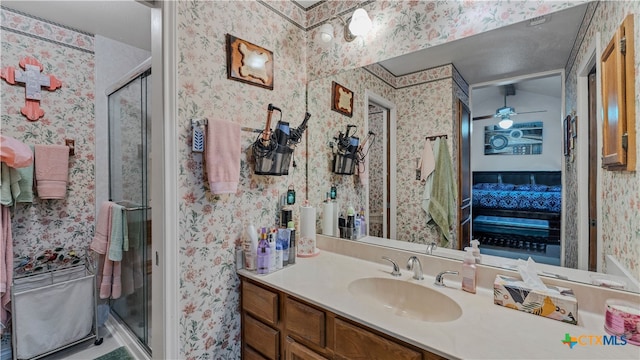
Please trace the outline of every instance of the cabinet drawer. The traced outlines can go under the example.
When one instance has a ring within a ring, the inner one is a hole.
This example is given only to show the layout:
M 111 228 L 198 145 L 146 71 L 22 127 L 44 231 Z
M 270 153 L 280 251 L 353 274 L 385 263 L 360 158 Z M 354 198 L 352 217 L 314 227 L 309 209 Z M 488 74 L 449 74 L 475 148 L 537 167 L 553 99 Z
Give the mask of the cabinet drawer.
M 243 347 L 243 351 L 244 351 L 242 359 L 245 360 L 266 360 L 266 358 L 261 355 L 250 347 L 245 344 Z
M 242 281 L 242 307 L 243 309 L 262 321 L 275 326 L 278 321 L 278 294 L 245 281 Z
M 320 347 L 325 347 L 325 313 L 322 311 L 300 302 L 291 298 L 287 297 L 285 301 L 285 308 L 286 316 L 284 321 L 286 330 L 291 334 L 296 335 L 305 340 Z
M 244 314 L 244 327 L 243 331 L 245 344 L 256 350 L 267 358 L 273 360 L 278 359 L 280 350 L 279 345 L 279 332 L 273 329 L 250 316 Z
M 302 345 L 297 343 L 293 340 L 287 336 L 286 343 L 285 356 L 285 360 L 328 360 L 325 357 L 309 349 Z
M 363 329 L 357 327 L 339 319 L 335 319 L 335 354 L 337 359 L 363 359 L 371 360 L 375 359 L 412 360 L 418 360 L 422 359 L 422 354 L 404 346 L 386 339 L 380 336 Z

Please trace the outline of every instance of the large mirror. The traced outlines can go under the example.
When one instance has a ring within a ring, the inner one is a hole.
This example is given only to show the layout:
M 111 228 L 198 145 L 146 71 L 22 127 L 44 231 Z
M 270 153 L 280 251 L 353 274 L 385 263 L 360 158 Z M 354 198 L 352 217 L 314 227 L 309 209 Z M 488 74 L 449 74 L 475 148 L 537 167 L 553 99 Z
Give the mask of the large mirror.
M 572 49 L 592 20 L 597 3 L 586 3 L 540 18 L 483 33 L 389 60 L 310 81 L 308 87 L 308 111 L 318 117 L 310 126 L 308 160 L 309 199 L 322 216 L 323 205 L 332 185 L 337 189 L 337 206 L 346 217 L 349 207 L 365 212 L 369 236 L 360 241 L 424 252 L 428 243 L 435 242 L 440 245 L 432 254 L 460 259 L 470 238 L 480 238 L 485 264 L 512 267 L 515 258 L 532 256 L 547 273 L 586 283 L 625 284 L 625 290 L 638 291 L 638 274 L 624 257 L 636 254 L 640 239 L 629 233 L 628 255 L 620 255 L 621 250 L 610 251 L 619 244 L 606 243 L 608 236 L 598 235 L 594 225 L 591 241 L 588 234 L 575 229 L 594 218 L 577 208 L 598 202 L 602 188 L 578 205 L 579 189 L 596 182 L 595 177 L 609 177 L 593 163 L 594 175 L 584 175 L 578 163 L 585 160 L 575 154 L 590 148 L 578 146 L 575 104 L 566 104 L 565 93 L 575 90 L 575 78 L 568 80 L 564 70 L 567 64 L 577 67 Z M 417 171 L 427 145 L 432 146 L 442 141 L 449 151 L 457 201 L 450 224 L 453 230 L 445 240 L 438 227 L 427 221 L 425 207 L 426 182 Z M 488 183 L 513 185 L 523 190 L 544 190 L 553 203 L 527 220 L 527 213 L 502 214 L 496 219 L 491 209 L 481 212 L 472 203 L 472 190 Z M 355 133 L 362 141 L 370 131 L 376 135 L 355 175 L 336 175 L 331 170 L 338 139 L 349 125 L 356 125 Z M 354 92 L 352 117 L 330 111 L 331 87 L 334 82 Z M 514 107 L 513 124 L 507 129 L 501 128 L 496 113 Z M 606 229 L 612 218 L 602 213 L 598 230 Z M 338 232 L 324 231 L 319 220 L 318 233 L 339 236 Z M 587 136 L 588 119 L 582 117 L 579 122 Z M 595 134 L 582 143 L 597 145 Z M 574 88 L 567 89 L 570 80 Z

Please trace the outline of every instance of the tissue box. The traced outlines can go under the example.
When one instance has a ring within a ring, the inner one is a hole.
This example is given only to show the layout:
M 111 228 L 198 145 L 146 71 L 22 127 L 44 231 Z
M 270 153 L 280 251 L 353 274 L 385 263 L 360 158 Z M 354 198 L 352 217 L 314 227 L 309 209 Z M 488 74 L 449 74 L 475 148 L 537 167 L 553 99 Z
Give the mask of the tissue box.
M 498 305 L 557 320 L 576 325 L 578 316 L 577 315 L 578 308 L 576 298 L 571 289 L 556 286 L 548 287 L 549 291 L 541 290 L 534 290 L 526 286 L 523 281 L 515 278 L 502 275 L 497 275 L 494 284 L 494 303 Z

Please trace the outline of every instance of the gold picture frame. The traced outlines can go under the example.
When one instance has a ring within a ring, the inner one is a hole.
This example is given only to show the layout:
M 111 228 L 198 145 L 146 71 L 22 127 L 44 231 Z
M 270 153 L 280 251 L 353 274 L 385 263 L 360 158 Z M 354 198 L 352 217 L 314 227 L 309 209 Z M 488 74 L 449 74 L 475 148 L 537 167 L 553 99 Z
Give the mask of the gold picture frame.
M 353 92 L 345 87 L 335 82 L 332 82 L 331 109 L 349 117 L 353 117 Z
M 226 34 L 227 50 L 227 78 L 238 81 L 272 90 L 274 81 L 273 66 L 274 61 L 273 52 L 264 48 L 241 39 L 237 38 L 230 34 Z

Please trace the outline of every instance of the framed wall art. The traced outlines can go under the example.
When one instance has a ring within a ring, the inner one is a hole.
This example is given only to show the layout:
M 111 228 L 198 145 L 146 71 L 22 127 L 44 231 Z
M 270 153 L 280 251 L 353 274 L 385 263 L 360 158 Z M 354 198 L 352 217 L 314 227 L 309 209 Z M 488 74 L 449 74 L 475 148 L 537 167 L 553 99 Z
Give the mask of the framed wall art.
M 244 40 L 235 37 L 229 34 L 226 35 L 227 45 L 227 78 L 273 90 L 274 76 L 273 72 L 274 64 L 273 52 Z
M 345 87 L 335 82 L 332 82 L 332 87 L 331 106 L 332 110 L 336 111 L 342 114 L 347 116 L 352 117 L 353 113 L 353 92 Z
M 520 123 L 514 124 L 508 129 L 504 129 L 497 125 L 485 126 L 484 131 L 485 144 L 484 155 L 538 155 L 542 154 L 543 144 L 543 122 L 539 121 Z

